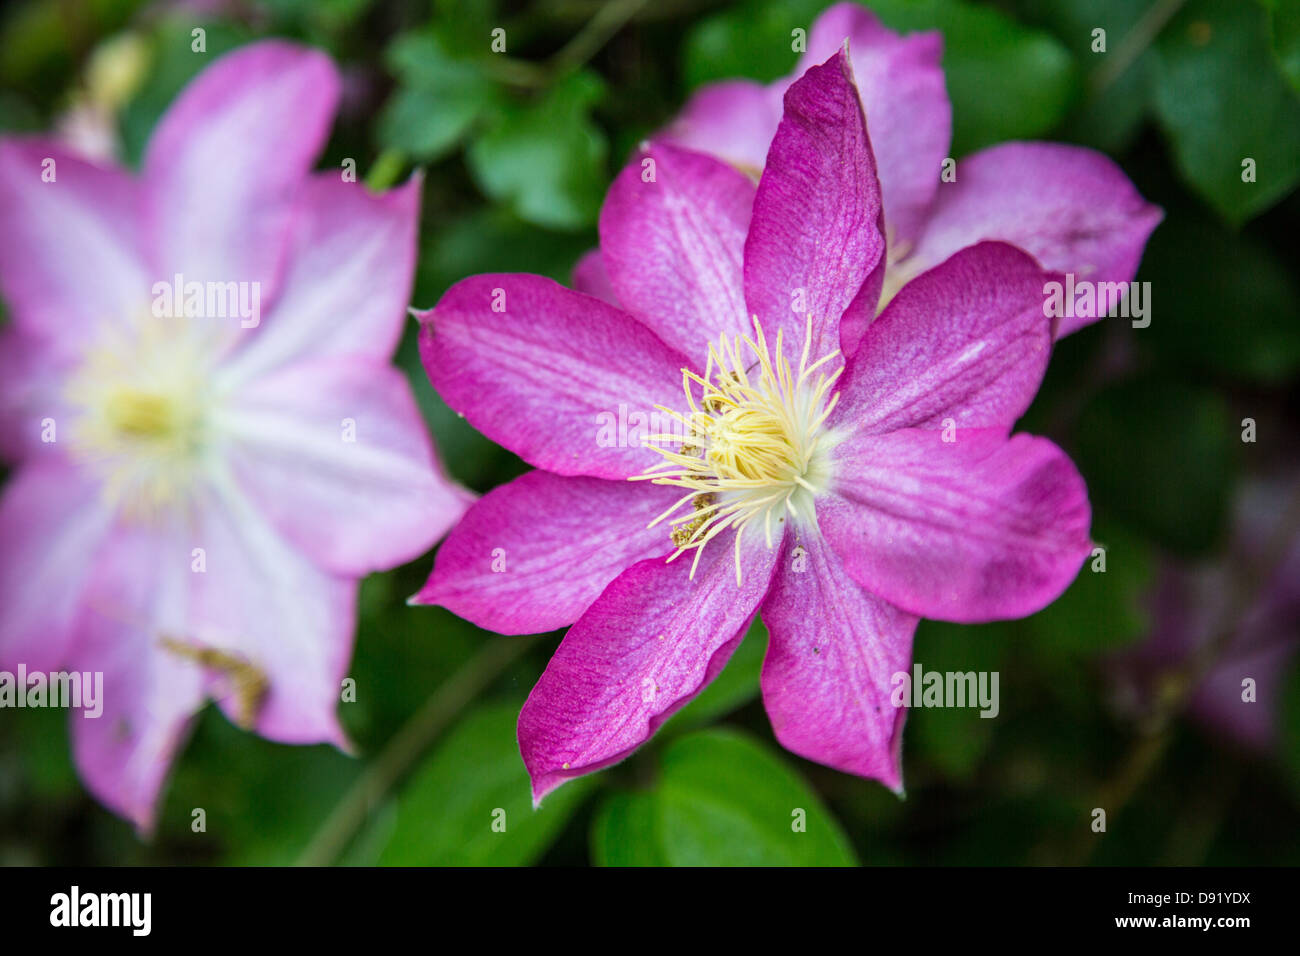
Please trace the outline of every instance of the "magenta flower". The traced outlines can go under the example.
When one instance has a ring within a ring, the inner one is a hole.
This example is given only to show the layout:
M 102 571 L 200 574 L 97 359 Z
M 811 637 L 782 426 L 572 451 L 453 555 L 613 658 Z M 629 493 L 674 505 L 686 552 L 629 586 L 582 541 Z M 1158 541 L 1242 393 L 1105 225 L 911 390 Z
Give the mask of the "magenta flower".
M 98 718 L 75 711 L 72 732 L 76 764 L 97 798 L 147 831 L 162 783 L 194 713 L 213 697 L 232 720 L 280 742 L 346 744 L 335 712 L 350 656 L 358 578 L 423 553 L 463 513 L 468 497 L 442 476 L 406 379 L 388 363 L 401 332 L 414 269 L 419 181 L 379 196 L 333 172 L 310 173 L 334 116 L 340 81 L 327 56 L 281 42 L 262 42 L 223 57 L 195 79 L 161 119 L 148 146 L 141 177 L 83 161 L 50 142 L 0 139 L 0 286 L 13 318 L 0 349 L 0 434 L 18 466 L 0 501 L 0 669 L 103 672 L 103 713 Z
M 1008 433 L 1037 390 L 1051 349 L 1052 323 L 1044 316 L 1044 274 L 1027 254 L 1002 243 L 984 243 L 963 251 L 909 284 L 873 323 L 885 260 L 880 196 L 864 119 L 843 53 L 792 84 L 760 184 L 713 157 L 666 144 L 650 146 L 616 177 L 600 217 L 601 251 L 620 308 L 533 275 L 484 275 L 460 281 L 422 318 L 421 354 L 434 386 L 470 423 L 538 468 L 478 501 L 438 551 L 432 576 L 415 601 L 436 603 L 499 633 L 530 633 L 572 625 L 520 714 L 519 740 L 537 800 L 566 780 L 623 759 L 720 672 L 758 611 L 772 634 L 761 689 L 778 740 L 809 759 L 901 787 L 899 748 L 905 711 L 890 706 L 890 676 L 910 665 L 912 635 L 920 615 L 967 622 L 1032 613 L 1057 597 L 1089 553 L 1089 508 L 1082 480 L 1067 457 L 1047 440 Z M 852 335 L 862 345 L 845 363 L 839 344 Z
M 677 120 L 660 135 L 666 141 L 715 155 L 757 176 L 781 118 L 781 98 L 796 77 L 840 48 L 846 39 L 868 122 L 882 194 L 889 248 L 882 307 L 905 282 L 982 239 L 1007 241 L 1033 254 L 1044 267 L 1096 283 L 1099 309 L 1085 304 L 1062 320 L 1058 334 L 1068 334 L 1106 314 L 1117 299 L 1107 283 L 1132 281 L 1148 236 L 1164 215 L 1142 199 L 1123 172 L 1106 156 L 1080 147 L 1036 142 L 1007 142 L 975 153 L 955 165 L 955 182 L 941 182 L 941 170 L 950 153 L 951 111 L 941 67 L 942 39 L 938 31 L 901 36 L 884 27 L 873 14 L 854 3 L 839 3 L 824 11 L 809 31 L 807 49 L 792 76 L 766 86 L 746 79 L 706 85 L 692 97 Z M 592 261 L 584 267 L 589 274 L 600 266 Z

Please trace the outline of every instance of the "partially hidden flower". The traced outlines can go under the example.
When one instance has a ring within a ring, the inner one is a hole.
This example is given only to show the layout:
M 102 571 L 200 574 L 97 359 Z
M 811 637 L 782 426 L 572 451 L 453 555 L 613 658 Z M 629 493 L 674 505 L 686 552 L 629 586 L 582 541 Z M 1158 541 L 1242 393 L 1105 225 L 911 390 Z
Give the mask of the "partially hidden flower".
M 205 68 L 158 121 L 137 177 L 117 167 L 92 164 L 47 141 L 0 138 L 0 289 L 12 315 L 0 346 L 0 438 L 17 467 L 0 500 L 0 668 L 48 673 L 68 669 L 102 676 L 102 714 L 73 711 L 74 761 L 92 793 L 148 831 L 163 781 L 195 712 L 212 697 L 233 721 L 279 742 L 347 744 L 336 713 L 353 640 L 358 579 L 422 554 L 463 512 L 469 497 L 442 475 L 407 381 L 389 362 L 402 330 L 414 269 L 420 181 L 375 196 L 337 172 L 311 173 L 334 116 L 340 81 L 327 56 L 277 40 L 246 46 Z
M 758 612 L 771 634 L 761 682 L 764 702 L 779 742 L 809 759 L 901 789 L 900 744 L 905 711 L 890 702 L 891 675 L 908 668 L 919 616 L 971 622 L 1031 613 L 1054 599 L 1074 576 L 1089 551 L 1090 510 L 1082 480 L 1065 454 L 1048 441 L 1009 431 L 1036 393 L 1050 353 L 1053 329 L 1043 307 L 1045 274 L 1028 255 L 1004 243 L 984 243 L 963 251 L 908 284 L 873 322 L 885 267 L 880 195 L 858 94 L 842 52 L 806 74 L 785 93 L 785 112 L 759 184 L 716 158 L 665 144 L 648 145 L 616 178 L 600 214 L 601 252 L 620 308 L 534 275 L 482 275 L 459 282 L 422 318 L 421 352 L 433 385 L 471 424 L 537 468 L 479 500 L 440 548 L 430 580 L 414 601 L 436 603 L 501 634 L 542 632 L 572 624 L 521 712 L 518 739 L 537 801 L 564 781 L 627 757 L 720 672 Z M 851 326 L 862 345 L 846 362 L 839 347 Z
M 659 134 L 663 140 L 715 155 L 757 176 L 781 117 L 782 96 L 796 77 L 838 49 L 846 38 L 868 123 L 882 193 L 889 248 L 882 307 L 905 282 L 980 240 L 1002 240 L 1032 253 L 1044 267 L 1094 284 L 1095 301 L 1082 301 L 1063 318 L 1057 334 L 1067 334 L 1108 314 L 1123 289 L 1110 284 L 1132 281 L 1148 237 L 1164 214 L 1143 200 L 1120 168 L 1104 155 L 1084 148 L 1043 142 L 1007 142 L 976 152 L 950 167 L 951 110 L 941 66 L 942 38 L 938 31 L 901 36 L 882 25 L 873 13 L 854 3 L 839 3 L 826 10 L 810 27 L 806 51 L 791 76 L 767 85 L 743 79 L 706 85 L 691 98 L 678 118 Z M 600 268 L 594 260 L 585 266 L 587 273 Z
M 1227 555 L 1198 563 L 1168 559 L 1160 565 L 1148 602 L 1153 627 L 1146 641 L 1115 656 L 1109 667 L 1117 709 L 1141 721 L 1169 708 L 1171 699 L 1183 701 L 1190 715 L 1214 736 L 1255 753 L 1268 753 L 1279 745 L 1286 674 L 1300 652 L 1300 540 L 1294 533 L 1295 502 L 1300 493 L 1300 470 L 1275 469 L 1243 481 L 1234 499 Z M 1278 534 L 1291 534 L 1291 540 L 1275 544 Z

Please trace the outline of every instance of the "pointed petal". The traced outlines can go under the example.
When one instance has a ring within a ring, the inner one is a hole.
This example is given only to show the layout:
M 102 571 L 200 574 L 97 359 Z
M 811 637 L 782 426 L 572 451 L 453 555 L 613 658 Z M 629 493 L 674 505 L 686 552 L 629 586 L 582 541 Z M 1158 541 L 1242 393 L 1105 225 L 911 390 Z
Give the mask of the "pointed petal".
M 51 444 L 41 439 L 48 423 L 54 424 L 56 440 L 59 424 L 71 422 L 74 416 L 63 385 L 76 360 L 58 338 L 26 332 L 14 322 L 0 330 L 0 453 L 5 459 L 15 462 L 46 457 Z
M 11 478 L 0 497 L 0 621 L 0 669 L 13 670 L 13 665 L 24 663 L 29 670 L 49 671 L 68 661 L 74 652 L 75 620 L 84 587 L 96 570 L 98 553 L 111 528 L 112 515 L 102 503 L 97 482 L 50 450 L 46 459 L 27 463 Z
M 1163 217 L 1163 211 L 1143 200 L 1122 170 L 1106 156 L 1083 148 L 1049 143 L 1003 143 L 975 154 L 957 164 L 956 182 L 942 184 L 928 225 L 905 265 L 912 275 L 944 260 L 957 250 L 984 239 L 1008 241 L 1033 255 L 1044 268 L 1096 283 L 1128 282 L 1134 277 L 1149 235 Z M 1066 335 L 1108 313 L 1119 298 L 1113 289 L 1098 287 L 1101 308 L 1062 319 L 1058 335 Z
M 839 557 L 815 531 L 811 534 L 787 534 L 784 554 L 761 613 L 771 637 L 762 672 L 763 699 L 777 739 L 786 748 L 806 758 L 839 770 L 878 780 L 897 792 L 901 790 L 901 739 L 906 710 L 891 703 L 892 675 L 910 667 L 913 635 L 919 619 L 862 589 L 848 576 Z
M 153 278 L 145 262 L 140 221 L 140 189 L 125 171 L 94 165 L 49 142 L 0 138 L 0 292 L 10 306 L 13 322 L 27 333 L 47 337 L 60 352 L 75 354 L 88 335 L 103 321 L 125 321 L 149 310 Z M 54 177 L 52 181 L 42 179 L 47 170 Z
M 217 59 L 189 84 L 161 118 L 150 139 L 143 164 L 147 195 L 152 261 L 164 281 L 181 272 L 187 282 L 258 282 L 263 303 L 273 302 L 286 255 L 296 193 L 325 142 L 339 99 L 340 81 L 334 65 L 324 53 L 278 40 L 267 40 L 245 46 Z
M 376 196 L 359 183 L 344 183 L 335 172 L 310 178 L 297 204 L 287 269 L 281 295 L 257 326 L 241 330 L 242 347 L 226 361 L 223 371 L 229 382 L 242 382 L 296 360 L 358 356 L 387 362 L 395 351 L 405 323 L 415 267 L 421 179 L 415 176 L 405 185 Z
M 732 539 L 724 534 L 705 549 L 693 580 L 689 578 L 689 556 L 667 564 L 661 557 L 639 562 L 619 576 L 568 632 L 522 710 L 519 722 L 519 742 L 537 801 L 569 779 L 586 774 L 624 759 L 712 680 L 729 659 L 768 588 L 777 552 L 756 541 L 742 548 L 743 585 L 737 586 Z
M 345 739 L 337 718 L 341 682 L 350 661 L 354 629 L 357 585 L 354 579 L 338 577 L 325 572 L 285 540 L 231 481 L 223 479 L 202 508 L 202 518 L 193 533 L 194 547 L 204 548 L 205 572 L 191 574 L 189 631 L 183 637 L 199 646 L 239 656 L 267 680 L 267 693 L 251 715 L 230 681 L 222 681 L 218 701 L 232 722 L 248 724 L 263 736 L 286 743 L 332 743 L 343 747 Z
M 356 576 L 399 565 L 424 553 L 456 522 L 472 498 L 443 475 L 406 377 L 394 367 L 365 359 L 345 358 L 298 362 L 237 389 L 215 423 L 225 437 L 230 464 L 239 483 L 270 521 L 311 561 L 337 574 Z
M 1022 434 L 1007 438 L 1001 429 L 957 431 L 955 442 L 942 441 L 942 432 L 912 429 L 887 434 L 855 437 L 834 450 L 834 492 L 818 500 L 818 524 L 856 582 L 893 604 L 924 617 L 968 623 L 1029 615 L 1053 601 L 1071 583 L 1091 548 L 1089 536 L 1090 510 L 1083 481 L 1069 458 L 1050 441 Z
M 965 249 L 905 286 L 868 329 L 846 369 L 839 402 L 832 416 L 831 425 L 876 433 L 916 427 L 939 428 L 949 417 L 960 428 L 1003 428 L 1007 431 L 1029 406 L 1038 390 L 1050 356 L 1052 320 L 1045 315 L 1045 283 L 1061 277 L 1042 272 L 1028 255 L 1003 243 L 984 243 Z
M 811 69 L 786 92 L 784 116 L 774 140 L 754 204 L 753 222 L 744 249 L 744 289 L 749 311 L 758 316 L 771 340 L 783 328 L 787 342 L 803 343 L 807 316 L 813 318 L 813 359 L 841 347 L 841 320 L 847 345 L 852 346 L 874 313 L 884 273 L 885 245 L 879 185 L 863 115 L 846 56 L 841 52 L 822 65 Z
M 680 404 L 683 392 L 681 370 L 687 361 L 624 311 L 535 275 L 492 274 L 470 277 L 454 285 L 432 310 L 421 314 L 420 355 L 433 385 L 445 401 L 484 434 L 537 467 L 560 474 L 622 479 L 662 460 L 656 452 L 629 441 L 607 440 L 609 426 L 640 416 L 650 423 L 657 404 Z M 649 433 L 669 431 L 667 424 Z
M 747 177 L 715 158 L 661 143 L 645 146 L 620 173 L 608 192 L 600 217 L 601 254 L 619 303 L 673 348 L 703 365 L 709 344 L 723 334 L 745 333 L 750 327 L 742 286 L 742 258 L 756 187 Z
M 848 38 L 850 59 L 867 118 L 891 243 L 908 244 L 917 237 L 939 185 L 942 161 L 950 155 L 952 119 L 942 66 L 942 35 L 936 31 L 901 36 L 883 26 L 874 14 L 856 3 L 839 3 L 825 10 L 811 26 L 807 50 L 796 69 L 796 75 L 834 54 Z
M 78 620 L 78 652 L 75 666 L 79 671 L 103 674 L 102 713 L 95 718 L 84 710 L 74 712 L 71 724 L 74 759 L 87 788 L 106 806 L 129 819 L 144 833 L 152 831 L 159 794 L 173 761 L 188 734 L 191 717 L 203 703 L 206 678 L 202 670 L 163 649 L 163 639 L 187 633 L 189 546 L 180 530 L 119 525 L 99 557 Z
M 481 627 L 505 634 L 542 633 L 574 623 L 617 575 L 643 559 L 666 556 L 673 550 L 667 524 L 646 528 L 680 497 L 680 490 L 643 482 L 612 481 L 583 477 L 562 477 L 543 471 L 533 471 L 486 494 L 469 511 L 438 550 L 433 572 L 414 603 L 441 605 Z

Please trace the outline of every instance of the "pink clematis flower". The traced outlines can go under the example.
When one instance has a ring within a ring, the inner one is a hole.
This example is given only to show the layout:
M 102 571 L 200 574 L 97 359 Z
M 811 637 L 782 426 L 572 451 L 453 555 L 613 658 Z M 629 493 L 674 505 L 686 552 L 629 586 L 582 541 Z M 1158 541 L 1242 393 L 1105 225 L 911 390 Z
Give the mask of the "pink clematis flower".
M 537 800 L 566 780 L 625 758 L 720 672 L 758 611 L 772 635 L 761 679 L 764 702 L 780 743 L 807 758 L 901 788 L 900 743 L 905 711 L 890 705 L 891 675 L 907 668 L 919 616 L 974 621 L 1033 613 L 1063 591 L 1088 553 L 1090 512 L 1082 480 L 1065 454 L 1047 440 L 1009 432 L 1036 392 L 1050 353 L 1053 332 L 1042 303 L 1045 274 L 1028 255 L 1004 243 L 984 243 L 961 252 L 909 284 L 873 322 L 886 257 L 879 189 L 857 90 L 842 52 L 792 84 L 760 184 L 715 158 L 667 144 L 650 145 L 617 176 L 600 215 L 601 250 L 620 308 L 533 275 L 484 275 L 460 281 L 422 318 L 421 354 L 434 386 L 470 423 L 538 468 L 481 498 L 446 540 L 417 602 L 438 604 L 502 634 L 540 632 L 572 624 L 520 715 L 519 741 Z M 862 345 L 845 363 L 839 344 L 852 326 Z
M 869 127 L 882 194 L 889 249 L 881 307 L 909 280 L 980 240 L 1007 241 L 1033 254 L 1043 266 L 1096 284 L 1097 308 L 1085 303 L 1061 321 L 1058 334 L 1067 334 L 1106 315 L 1117 301 L 1116 290 L 1105 283 L 1131 281 L 1148 237 L 1164 214 L 1142 199 L 1124 173 L 1106 156 L 1081 147 L 1037 142 L 1008 142 L 974 153 L 955 166 L 955 182 L 941 182 L 941 167 L 950 155 L 951 111 L 941 66 L 942 39 L 938 31 L 901 36 L 883 26 L 872 13 L 854 3 L 839 3 L 826 10 L 811 27 L 806 51 L 792 76 L 767 85 L 747 80 L 726 81 L 702 87 L 661 135 L 662 140 L 715 155 L 757 176 L 781 118 L 781 98 L 796 77 L 837 50 L 846 38 Z M 598 261 L 586 262 L 578 280 L 600 270 Z
M 0 668 L 103 673 L 103 712 L 97 717 L 74 710 L 72 735 L 76 764 L 91 791 L 107 805 L 148 831 L 162 783 L 195 712 L 212 697 L 234 721 L 278 742 L 347 744 L 335 713 L 352 645 L 358 578 L 419 556 L 460 517 L 469 500 L 441 474 L 407 380 L 388 363 L 401 333 L 414 270 L 420 182 L 374 196 L 336 172 L 309 172 L 331 126 L 340 86 L 335 68 L 324 54 L 270 40 L 222 57 L 196 78 L 162 117 L 149 144 L 141 176 L 87 162 L 48 142 L 0 139 L 0 287 L 13 319 L 0 344 L 0 437 L 18 466 L 0 501 Z

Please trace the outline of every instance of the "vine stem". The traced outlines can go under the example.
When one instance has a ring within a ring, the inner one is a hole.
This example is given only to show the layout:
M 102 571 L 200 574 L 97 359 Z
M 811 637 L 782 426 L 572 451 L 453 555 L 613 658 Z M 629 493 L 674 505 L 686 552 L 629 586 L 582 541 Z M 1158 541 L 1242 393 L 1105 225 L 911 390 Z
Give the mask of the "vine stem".
M 501 82 L 525 88 L 543 88 L 581 67 L 646 6 L 648 0 L 612 0 L 601 6 L 582 28 L 559 50 L 542 64 L 499 56 L 490 57 L 484 63 L 488 72 Z
M 1114 54 L 1090 78 L 1091 93 L 1093 97 L 1100 95 L 1122 76 L 1152 43 L 1172 18 L 1185 5 L 1185 0 L 1156 0 L 1121 41 Z
M 647 0 L 614 0 L 603 5 L 587 23 L 550 61 L 550 67 L 560 76 L 583 65 L 594 55 L 646 5 Z
M 386 745 L 339 802 L 296 861 L 296 866 L 325 866 L 334 862 L 349 844 L 371 813 L 409 772 L 456 716 L 535 643 L 533 638 L 495 638 L 437 688 L 421 707 Z

